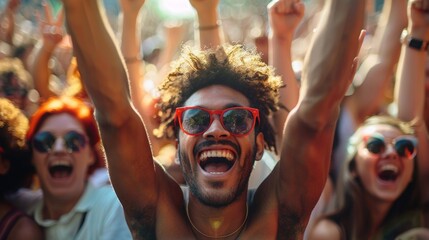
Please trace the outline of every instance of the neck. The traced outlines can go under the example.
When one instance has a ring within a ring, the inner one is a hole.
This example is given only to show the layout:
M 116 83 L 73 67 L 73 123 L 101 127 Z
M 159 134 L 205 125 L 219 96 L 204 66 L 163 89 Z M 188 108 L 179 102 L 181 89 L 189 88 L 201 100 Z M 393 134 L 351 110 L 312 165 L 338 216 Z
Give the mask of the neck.
M 382 201 L 375 199 L 367 199 L 367 205 L 369 209 L 371 220 L 372 225 L 370 229 L 371 229 L 370 233 L 375 233 L 382 226 L 383 222 L 389 211 L 393 203 L 391 202 Z
M 43 212 L 43 218 L 46 219 L 58 220 L 61 216 L 66 214 L 72 210 L 78 202 L 82 196 L 83 194 L 82 192 L 81 194 L 77 196 L 60 198 L 46 195 L 44 197 L 42 214 Z
M 208 207 L 198 202 L 198 200 L 190 199 L 189 203 L 186 206 L 187 215 L 193 231 L 197 235 L 204 239 L 236 239 L 245 227 L 248 215 L 248 207 L 246 201 L 237 201 L 223 208 Z

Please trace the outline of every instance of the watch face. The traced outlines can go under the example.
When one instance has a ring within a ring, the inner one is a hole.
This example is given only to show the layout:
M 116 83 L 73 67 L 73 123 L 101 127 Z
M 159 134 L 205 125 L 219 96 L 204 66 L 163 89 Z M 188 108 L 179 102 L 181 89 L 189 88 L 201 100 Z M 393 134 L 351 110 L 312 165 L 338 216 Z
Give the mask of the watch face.
M 414 38 L 411 36 L 409 34 L 407 30 L 408 29 L 404 29 L 401 34 L 401 38 L 400 39 L 402 44 L 406 44 L 409 47 L 420 51 L 424 51 L 428 50 L 429 45 L 429 41 L 424 41 L 420 39 Z
M 408 45 L 409 47 L 419 50 L 424 50 L 422 49 L 423 47 L 423 41 L 418 39 L 410 38 Z

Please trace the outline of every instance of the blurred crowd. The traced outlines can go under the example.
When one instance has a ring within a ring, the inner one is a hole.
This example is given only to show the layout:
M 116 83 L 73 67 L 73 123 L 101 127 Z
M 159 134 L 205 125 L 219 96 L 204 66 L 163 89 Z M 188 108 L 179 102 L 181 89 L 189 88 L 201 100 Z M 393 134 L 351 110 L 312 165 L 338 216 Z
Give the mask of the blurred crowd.
M 93 114 L 99 114 L 83 84 L 79 65 L 87 63 L 74 55 L 72 39 L 65 23 L 66 15 L 60 0 L 0 0 L 0 178 L 2 189 L 0 200 L 0 239 L 130 239 L 137 236 L 129 230 L 130 222 L 110 181 L 105 147 L 102 143 L 98 126 Z M 429 61 L 427 56 L 429 43 L 429 0 L 366 0 L 363 30 L 367 30 L 359 53 L 356 73 L 342 100 L 332 145 L 329 172 L 320 198 L 306 221 L 307 227 L 303 239 L 429 239 L 429 190 L 425 187 L 429 178 L 429 165 L 427 125 L 429 121 L 428 101 Z M 289 114 L 300 101 L 300 88 L 309 47 L 320 28 L 325 0 L 302 0 L 305 10 L 296 7 L 277 16 L 276 4 L 285 0 L 225 0 L 215 1 L 217 23 L 204 28 L 203 7 L 198 7 L 197 0 L 144 1 L 116 0 L 103 0 L 103 4 L 129 78 L 131 101 L 144 122 L 152 145 L 152 152 L 158 164 L 181 186 L 187 186 L 177 155 L 177 142 L 172 139 L 168 127 L 161 124 L 166 118 L 158 107 L 163 97 L 159 88 L 168 75 L 183 49 L 190 48 L 213 49 L 224 43 L 239 44 L 260 55 L 262 62 L 272 67 L 285 86 L 280 94 L 280 111 L 274 116 L 267 116 L 277 134 L 273 142 L 274 147 L 265 150 L 261 161 L 255 161 L 248 185 L 249 189 L 256 189 L 279 163 L 282 127 Z M 288 35 L 292 36 L 289 45 L 282 42 Z

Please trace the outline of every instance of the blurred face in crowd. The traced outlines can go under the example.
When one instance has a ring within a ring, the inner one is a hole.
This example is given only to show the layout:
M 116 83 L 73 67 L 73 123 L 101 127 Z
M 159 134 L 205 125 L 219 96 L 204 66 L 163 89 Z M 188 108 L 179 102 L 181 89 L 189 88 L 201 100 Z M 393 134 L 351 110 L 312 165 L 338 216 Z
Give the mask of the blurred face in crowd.
M 383 124 L 366 126 L 362 132 L 362 140 L 358 147 L 358 150 L 355 158 L 356 164 L 356 174 L 360 179 L 363 186 L 372 198 L 379 201 L 392 202 L 396 200 L 406 188 L 412 179 L 414 164 L 414 159 L 416 151 L 416 139 L 410 135 L 405 135 L 398 129 L 392 126 Z
M 179 135 L 179 145 L 178 152 L 185 179 L 189 185 L 192 193 L 204 204 L 212 206 L 225 206 L 236 200 L 247 187 L 248 180 L 255 160 L 256 156 L 262 156 L 264 141 L 262 133 L 256 133 L 254 129 L 249 127 L 250 131 L 244 135 L 238 136 L 225 129 L 224 125 L 228 124 L 226 118 L 223 118 L 223 125 L 220 114 L 212 114 L 212 123 L 202 128 L 202 133 L 195 135 L 186 134 L 181 127 Z M 249 107 L 249 101 L 243 94 L 228 87 L 217 85 L 213 85 L 196 91 L 185 103 L 183 107 L 199 107 L 211 110 L 222 110 L 233 107 Z M 209 115 L 197 109 L 192 112 L 183 112 L 181 118 L 183 122 L 191 122 L 192 127 L 197 127 L 207 120 Z M 253 121 L 250 113 L 246 118 L 249 122 Z M 242 125 L 242 122 L 235 121 L 235 126 Z M 201 120 L 201 115 L 205 115 L 205 120 Z M 192 119 L 187 117 L 192 115 Z
M 26 103 L 27 89 L 22 84 L 16 75 L 12 72 L 8 72 L 3 74 L 0 76 L 0 97 L 6 98 L 12 102 L 15 106 L 21 109 L 25 109 Z
M 94 151 L 92 150 L 88 141 L 88 137 L 81 123 L 71 115 L 64 113 L 48 116 L 42 124 L 40 128 L 34 136 L 31 142 L 33 157 L 33 163 L 39 176 L 44 193 L 52 197 L 63 199 L 78 198 L 82 195 L 86 185 L 88 167 L 95 162 L 95 158 Z

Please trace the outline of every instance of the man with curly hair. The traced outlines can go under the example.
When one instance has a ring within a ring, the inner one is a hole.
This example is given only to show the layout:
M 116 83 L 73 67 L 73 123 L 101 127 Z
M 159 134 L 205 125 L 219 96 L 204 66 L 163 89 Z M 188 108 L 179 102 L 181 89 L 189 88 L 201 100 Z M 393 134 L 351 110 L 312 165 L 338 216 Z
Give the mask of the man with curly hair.
M 161 119 L 160 132 L 177 140 L 177 156 L 189 188 L 182 189 L 153 158 L 151 146 L 144 123 L 131 102 L 127 72 L 111 31 L 107 26 L 101 1 L 95 0 L 62 0 L 76 56 L 86 88 L 96 107 L 96 115 L 107 156 L 111 180 L 117 194 L 123 205 L 129 226 L 136 239 L 300 239 L 327 178 L 334 130 L 340 103 L 352 78 L 357 62 L 355 58 L 362 40 L 360 30 L 363 24 L 364 1 L 344 0 L 329 0 L 326 12 L 309 51 L 303 75 L 299 102 L 289 115 L 283 131 L 278 133 L 269 125 L 268 116 L 278 108 L 279 89 L 282 85 L 280 79 L 273 75 L 273 70 L 261 61 L 259 57 L 239 46 L 224 46 L 216 50 L 188 51 L 183 54 L 161 87 Z M 248 190 L 247 185 L 254 161 L 261 159 L 264 148 L 275 149 L 275 134 L 282 134 L 283 138 L 278 149 L 280 159 L 272 172 L 254 192 Z M 302 2 L 294 0 L 277 0 L 281 3 L 276 11 L 284 12 Z M 211 25 L 199 26 L 200 30 L 209 31 L 220 26 L 214 20 Z

